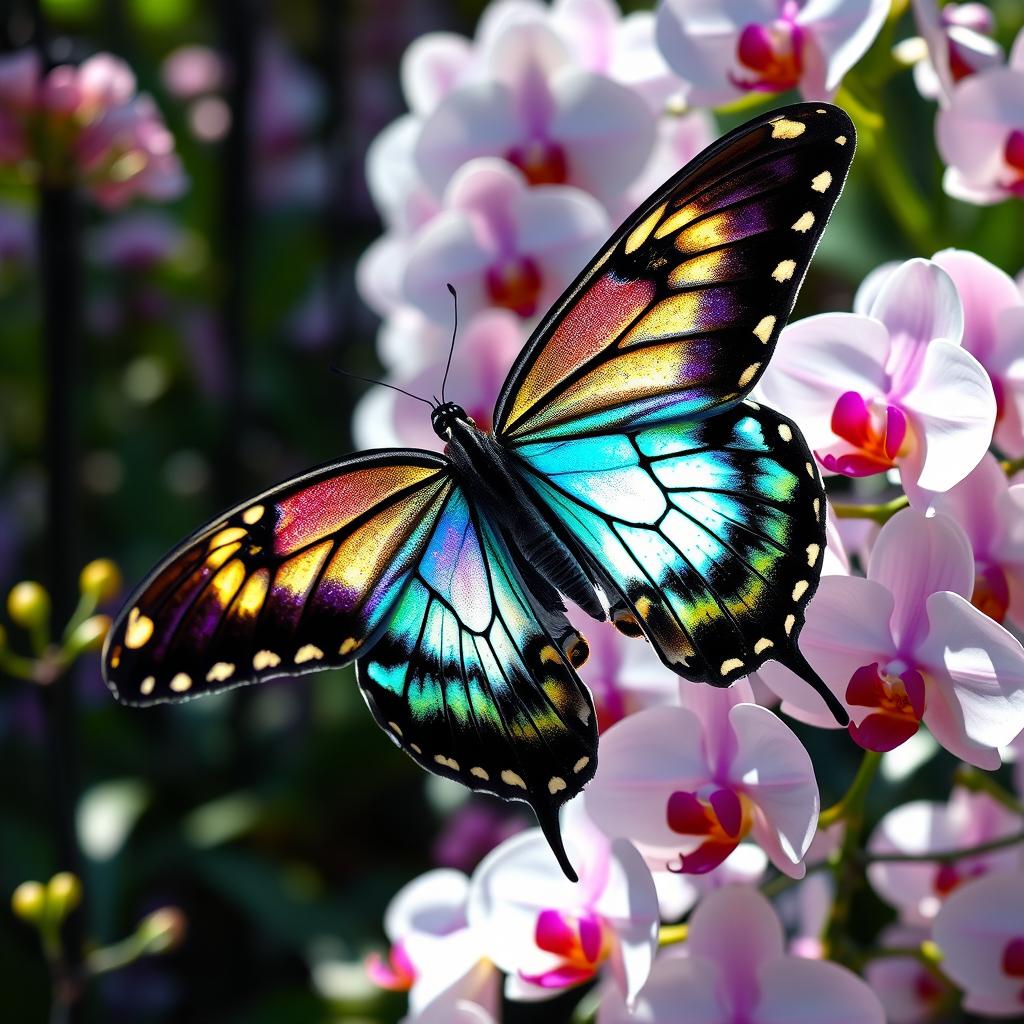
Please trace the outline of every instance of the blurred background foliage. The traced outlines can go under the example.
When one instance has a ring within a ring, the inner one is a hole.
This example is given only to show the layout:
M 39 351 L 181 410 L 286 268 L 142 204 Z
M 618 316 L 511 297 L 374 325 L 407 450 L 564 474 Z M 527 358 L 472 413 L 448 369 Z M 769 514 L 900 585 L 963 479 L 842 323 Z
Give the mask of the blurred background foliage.
M 45 19 L 55 59 L 65 62 L 105 49 L 125 58 L 157 101 L 173 134 L 191 185 L 184 197 L 153 212 L 173 241 L 156 262 L 110 260 L 105 232 L 125 216 L 82 203 L 83 314 L 73 383 L 70 542 L 75 567 L 101 555 L 116 560 L 130 587 L 173 542 L 228 504 L 348 449 L 350 412 L 361 385 L 328 373 L 330 364 L 372 375 L 376 322 L 354 294 L 353 263 L 380 229 L 362 177 L 368 141 L 403 110 L 397 67 L 404 48 L 426 30 L 473 32 L 480 0 L 46 0 L 38 4 L 3 0 L 0 48 L 26 46 L 38 17 Z M 384 944 L 380 916 L 402 883 L 440 861 L 469 869 L 487 846 L 524 818 L 491 802 L 466 807 L 466 794 L 418 771 L 374 728 L 349 671 L 329 672 L 170 708 L 132 711 L 110 700 L 92 653 L 75 665 L 78 750 L 48 746 L 39 686 L 0 679 L 0 891 L 10 893 L 26 878 L 47 878 L 62 866 L 54 841 L 51 775 L 68 776 L 80 793 L 76 824 L 83 853 L 81 931 L 94 946 L 117 941 L 157 906 L 180 906 L 187 923 L 187 938 L 170 955 L 140 961 L 91 985 L 81 1019 L 108 1022 L 390 1021 L 402 1016 L 404 997 L 374 991 L 362 972 L 361 957 Z M 885 121 L 873 145 L 865 147 L 801 296 L 798 314 L 848 308 L 856 283 L 878 263 L 953 246 L 976 249 L 1013 274 L 1024 264 L 1022 204 L 972 209 L 942 194 L 930 107 L 917 97 L 908 73 L 878 86 L 872 70 L 889 61 L 885 35 L 847 83 L 852 95 Z M 49 540 L 45 512 L 46 371 L 40 339 L 40 282 L 33 238 L 34 188 L 4 179 L 0 197 L 0 592 L 22 578 L 45 577 Z M 169 95 L 161 70 L 168 55 L 185 44 L 217 47 L 259 79 L 260 39 L 274 38 L 306 70 L 309 88 L 289 148 L 305 169 L 296 188 L 262 188 L 275 147 L 256 145 L 260 109 L 250 101 L 245 132 L 229 127 L 241 99 L 229 88 L 205 129 L 194 105 Z M 20 1022 L 45 1021 L 51 996 L 46 966 L 31 928 L 5 910 L 0 913 L 0 1018 Z M 830 747 L 828 734 L 798 728 L 818 767 L 823 806 L 840 796 L 854 769 L 850 746 Z M 955 765 L 941 755 L 909 784 L 891 778 L 873 794 L 876 812 L 916 796 L 945 797 Z M 868 935 L 888 911 L 866 892 L 855 908 Z M 1007 31 L 1019 20 L 1017 0 L 992 5 Z M 507 1020 L 541 1020 L 541 1011 L 530 1005 L 510 1009 Z M 565 1019 L 563 1000 L 544 1007 L 543 1019 Z M 746 111 L 721 116 L 723 129 L 747 117 Z M 12 648 L 25 639 L 11 626 Z M 890 179 L 894 162 L 907 178 Z

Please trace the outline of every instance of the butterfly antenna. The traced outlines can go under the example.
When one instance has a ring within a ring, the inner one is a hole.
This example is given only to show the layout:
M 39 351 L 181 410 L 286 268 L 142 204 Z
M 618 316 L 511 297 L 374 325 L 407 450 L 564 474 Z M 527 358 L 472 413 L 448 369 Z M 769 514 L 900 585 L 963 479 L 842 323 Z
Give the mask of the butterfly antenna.
M 435 406 L 427 399 L 416 395 L 402 388 L 384 381 L 363 376 L 340 368 L 332 365 L 329 369 L 336 374 L 358 380 L 367 383 L 378 385 L 396 391 L 425 404 L 432 408 Z
M 850 719 L 847 710 L 839 699 L 809 664 L 804 656 L 794 643 L 784 652 L 779 654 L 776 659 L 810 685 L 825 702 L 838 725 L 845 727 L 849 725 Z
M 532 805 L 542 832 L 558 863 L 567 878 L 574 883 L 578 882 L 579 878 L 568 857 L 561 834 L 559 823 L 558 807 L 544 802 L 539 802 Z
M 445 400 L 445 387 L 452 360 L 457 332 L 458 326 L 458 307 L 456 290 L 450 282 L 446 286 L 453 298 L 454 310 L 454 323 L 451 343 L 448 358 L 441 389 L 441 398 L 442 404 Z

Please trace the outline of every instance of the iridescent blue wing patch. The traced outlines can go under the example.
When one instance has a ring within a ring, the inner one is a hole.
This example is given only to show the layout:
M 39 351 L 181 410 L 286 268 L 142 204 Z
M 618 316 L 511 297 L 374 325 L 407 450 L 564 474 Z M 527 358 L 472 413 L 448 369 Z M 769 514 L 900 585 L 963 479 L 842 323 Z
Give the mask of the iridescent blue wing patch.
M 806 604 L 816 589 L 825 545 L 825 493 L 810 452 L 791 420 L 748 402 L 705 421 L 518 446 L 513 458 L 530 489 L 550 512 L 553 528 L 605 586 L 612 603 L 612 618 L 623 632 L 647 635 L 668 667 L 689 679 L 724 685 L 755 670 L 770 657 L 804 669 L 796 644 Z
M 416 570 L 406 582 L 378 641 L 357 663 L 358 680 L 371 711 L 382 728 L 423 767 L 475 789 L 530 803 L 566 873 L 572 875 L 557 830 L 557 808 L 580 791 L 596 768 L 597 730 L 593 705 L 573 666 L 583 659 L 582 640 L 557 609 L 540 607 L 532 598 L 506 544 L 494 526 L 481 517 L 459 489 L 451 491 Z

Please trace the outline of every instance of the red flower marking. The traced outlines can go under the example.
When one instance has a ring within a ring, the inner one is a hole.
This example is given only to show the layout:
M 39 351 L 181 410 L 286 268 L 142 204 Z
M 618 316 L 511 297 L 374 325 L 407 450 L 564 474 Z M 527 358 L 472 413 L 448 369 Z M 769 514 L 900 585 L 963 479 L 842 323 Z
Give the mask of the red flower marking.
M 832 432 L 854 447 L 857 451 L 835 455 L 829 453 L 817 456 L 823 466 L 830 471 L 853 477 L 867 476 L 886 471 L 894 466 L 896 457 L 900 454 L 907 436 L 907 418 L 900 408 L 887 404 L 883 410 L 872 409 L 858 392 L 849 391 L 840 396 L 833 410 L 831 425 Z
M 535 261 L 528 257 L 516 256 L 488 268 L 486 275 L 486 286 L 493 304 L 510 310 L 525 318 L 536 313 L 542 282 L 540 270 Z
M 1002 960 L 1002 969 L 1004 973 L 1013 978 L 1024 978 L 1024 935 L 1011 939 L 1004 949 Z
M 568 163 L 565 151 L 558 143 L 541 139 L 535 139 L 512 148 L 505 153 L 505 159 L 516 167 L 524 174 L 530 185 L 563 184 L 568 181 Z
M 737 57 L 740 63 L 753 74 L 741 77 L 730 74 L 731 84 L 746 91 L 780 92 L 793 88 L 799 83 L 803 68 L 804 31 L 795 21 L 799 6 L 791 0 L 784 6 L 781 17 L 766 25 L 754 23 L 746 25 L 740 33 L 737 49 Z
M 986 874 L 987 869 L 984 864 L 965 865 L 963 864 L 947 863 L 939 866 L 936 872 L 933 882 L 933 888 L 938 895 L 944 898 L 963 882 L 978 878 Z
M 851 722 L 848 728 L 851 736 L 862 748 L 879 752 L 888 751 L 900 745 L 917 731 L 925 709 L 925 683 L 920 673 L 910 668 L 897 675 L 888 671 L 880 672 L 878 663 L 856 669 L 850 680 L 846 692 L 846 701 L 850 706 L 876 708 L 858 724 Z
M 679 866 L 668 865 L 669 870 L 678 873 L 704 874 L 719 866 L 732 852 L 750 829 L 752 822 L 752 809 L 747 798 L 731 789 L 720 788 L 713 791 L 705 801 L 692 792 L 680 791 L 672 792 L 667 805 L 667 822 L 672 831 L 682 835 L 707 837 L 696 850 L 687 854 L 679 854 Z
M 1013 179 L 1008 187 L 1014 194 L 1024 196 L 1024 131 L 1017 129 L 1010 132 L 1004 144 L 1004 160 L 1013 172 Z
M 539 913 L 535 928 L 535 942 L 539 948 L 560 958 L 563 962 L 556 968 L 537 974 L 520 973 L 524 980 L 545 988 L 562 988 L 581 983 L 593 977 L 598 967 L 608 956 L 612 942 L 610 929 L 598 915 L 588 912 L 573 916 L 554 909 L 545 909 Z
M 971 600 L 972 604 L 997 623 L 1003 623 L 1010 601 L 1009 585 L 1005 572 L 999 565 L 993 563 L 979 562 L 977 568 L 975 582 Z
M 416 978 L 416 970 L 404 948 L 403 943 L 399 941 L 392 945 L 386 962 L 378 953 L 371 953 L 365 960 L 365 967 L 369 976 L 374 983 L 383 988 L 395 991 L 408 991 L 412 986 Z

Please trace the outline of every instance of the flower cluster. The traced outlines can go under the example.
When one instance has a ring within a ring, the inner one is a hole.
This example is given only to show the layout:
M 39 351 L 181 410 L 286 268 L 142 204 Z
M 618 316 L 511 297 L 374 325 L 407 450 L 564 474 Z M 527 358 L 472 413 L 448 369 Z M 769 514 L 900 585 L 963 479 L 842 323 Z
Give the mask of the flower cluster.
M 174 199 L 183 192 L 186 182 L 171 136 L 151 96 L 138 92 L 134 73 L 124 61 L 109 54 L 97 54 L 78 66 L 60 65 L 45 72 L 38 54 L 29 48 L 0 57 L 0 166 L 13 167 L 54 185 L 79 180 L 99 204 L 109 208 L 120 207 L 137 197 L 159 200 Z
M 371 975 L 385 987 L 410 989 L 410 1020 L 497 1020 L 501 975 L 506 998 L 535 1001 L 598 980 L 599 1021 L 925 1021 L 945 1012 L 960 992 L 973 1013 L 1012 1015 L 1024 989 L 1020 800 L 977 771 L 997 769 L 1024 730 L 1024 486 L 1013 477 L 1024 451 L 1024 294 L 1006 272 L 971 251 L 950 249 L 881 267 L 865 277 L 849 312 L 825 312 L 788 325 L 755 395 L 797 420 L 830 486 L 825 578 L 808 607 L 800 648 L 852 719 L 841 745 L 864 754 L 862 767 L 845 798 L 822 811 L 814 763 L 798 731 L 837 728 L 823 701 L 776 662 L 727 690 L 677 681 L 647 647 L 572 612 L 593 653 L 582 675 L 593 691 L 601 733 L 599 772 L 583 796 L 563 809 L 563 832 L 581 883 L 564 882 L 537 829 L 502 838 L 468 877 L 446 869 L 422 876 L 397 895 L 385 923 L 392 950 L 371 962 Z M 406 52 L 401 77 L 409 110 L 371 145 L 366 173 L 385 231 L 363 256 L 357 280 L 363 297 L 383 318 L 377 349 L 390 381 L 416 394 L 436 394 L 448 354 L 452 313 L 446 282 L 456 286 L 462 322 L 448 389 L 484 427 L 508 369 L 540 316 L 622 217 L 716 134 L 711 108 L 797 89 L 807 98 L 832 99 L 892 20 L 887 0 L 762 0 L 745 4 L 674 0 L 623 18 L 611 0 L 506 0 L 489 5 L 473 37 L 425 35 Z M 903 41 L 886 60 L 913 73 L 922 96 L 938 102 L 938 144 L 950 193 L 980 203 L 1022 193 L 1024 108 L 1015 108 L 1023 44 L 1005 60 L 985 8 L 913 0 L 920 39 Z M 896 807 L 878 823 L 862 852 L 866 790 L 882 754 L 940 748 L 959 760 L 964 781 L 945 802 L 921 801 Z M 355 411 L 359 444 L 437 446 L 423 411 L 403 395 L 375 387 Z M 845 930 L 854 860 L 899 918 L 867 956 L 851 950 Z M 790 889 L 774 904 L 762 893 Z

